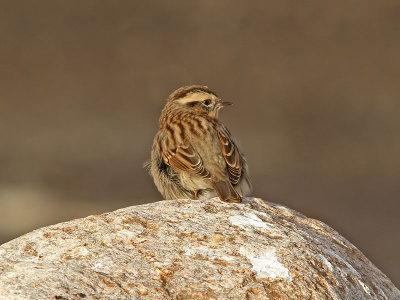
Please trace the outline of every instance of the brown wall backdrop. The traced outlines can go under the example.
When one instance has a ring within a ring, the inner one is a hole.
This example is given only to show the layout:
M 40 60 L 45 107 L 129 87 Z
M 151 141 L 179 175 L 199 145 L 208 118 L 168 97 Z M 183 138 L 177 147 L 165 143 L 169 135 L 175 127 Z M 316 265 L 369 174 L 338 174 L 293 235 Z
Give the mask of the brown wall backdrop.
M 83 0 L 75 1 L 10 1 L 0 1 L 0 242 L 4 242 L 40 226 L 161 199 L 150 178 L 142 168 L 142 162 L 148 158 L 160 111 L 168 94 L 179 86 L 196 83 L 207 85 L 235 105 L 222 112 L 222 117 L 238 139 L 248 159 L 254 186 L 254 196 L 281 203 L 327 223 L 340 232 L 358 247 L 399 286 L 400 279 L 399 197 L 400 189 L 400 1 L 281 1 L 94 1 Z

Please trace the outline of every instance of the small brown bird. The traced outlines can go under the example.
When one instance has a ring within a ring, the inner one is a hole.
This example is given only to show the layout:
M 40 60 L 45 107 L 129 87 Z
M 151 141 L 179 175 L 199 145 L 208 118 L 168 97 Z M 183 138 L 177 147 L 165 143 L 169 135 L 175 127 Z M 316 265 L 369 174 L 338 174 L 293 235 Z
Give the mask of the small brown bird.
M 165 199 L 178 199 L 183 198 L 200 199 L 209 198 L 218 195 L 221 200 L 228 202 L 241 202 L 241 196 L 247 195 L 252 188 L 249 180 L 247 163 L 226 126 L 218 118 L 218 113 L 221 108 L 231 105 L 231 102 L 222 101 L 217 95 L 205 86 L 194 85 L 179 88 L 168 97 L 167 102 L 162 111 L 159 123 L 159 129 L 155 136 L 152 148 L 151 162 L 149 167 L 156 186 Z

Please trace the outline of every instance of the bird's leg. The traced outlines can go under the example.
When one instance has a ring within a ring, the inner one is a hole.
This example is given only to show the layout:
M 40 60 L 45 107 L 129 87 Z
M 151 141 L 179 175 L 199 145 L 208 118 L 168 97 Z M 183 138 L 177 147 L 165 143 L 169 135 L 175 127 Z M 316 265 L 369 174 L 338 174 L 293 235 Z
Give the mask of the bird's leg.
M 198 194 L 199 190 L 195 190 L 194 193 L 194 200 L 197 200 L 198 198 Z

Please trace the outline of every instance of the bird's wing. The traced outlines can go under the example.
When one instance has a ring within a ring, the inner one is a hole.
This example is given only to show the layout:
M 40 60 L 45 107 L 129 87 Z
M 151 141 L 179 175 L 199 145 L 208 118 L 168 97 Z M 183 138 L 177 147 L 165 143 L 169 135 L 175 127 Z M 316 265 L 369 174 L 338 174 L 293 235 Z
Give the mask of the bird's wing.
M 228 130 L 225 126 L 220 126 L 217 130 L 217 132 L 223 156 L 226 162 L 229 176 L 230 182 L 234 185 L 238 184 L 240 180 L 242 172 L 242 166 L 240 157 L 240 153 L 235 143 L 231 138 L 231 135 Z
M 170 147 L 168 144 L 168 139 L 165 139 L 162 148 L 162 156 L 165 162 L 172 167 L 179 170 L 187 172 L 207 178 L 211 178 L 209 171 L 204 168 L 203 162 L 201 158 L 189 143 L 179 145 L 175 148 Z

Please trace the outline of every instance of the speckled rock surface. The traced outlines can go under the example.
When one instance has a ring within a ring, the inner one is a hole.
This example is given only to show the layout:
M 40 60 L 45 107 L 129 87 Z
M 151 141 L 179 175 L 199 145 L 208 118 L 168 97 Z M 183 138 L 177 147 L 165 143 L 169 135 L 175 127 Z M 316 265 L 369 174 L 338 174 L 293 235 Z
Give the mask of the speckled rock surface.
M 92 216 L 39 229 L 0 246 L 0 299 L 231 299 L 400 299 L 400 292 L 383 273 L 376 268 L 360 251 L 329 227 L 321 222 L 306 217 L 290 209 L 255 198 L 247 198 L 245 204 L 228 204 L 215 199 L 205 201 L 185 200 L 172 200 L 131 207 L 97 216 Z

